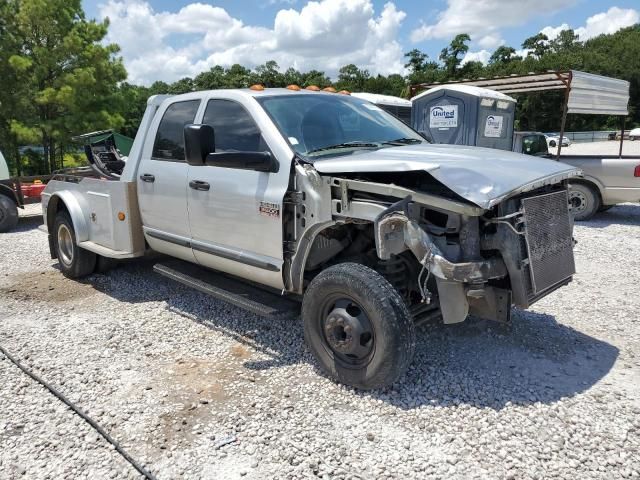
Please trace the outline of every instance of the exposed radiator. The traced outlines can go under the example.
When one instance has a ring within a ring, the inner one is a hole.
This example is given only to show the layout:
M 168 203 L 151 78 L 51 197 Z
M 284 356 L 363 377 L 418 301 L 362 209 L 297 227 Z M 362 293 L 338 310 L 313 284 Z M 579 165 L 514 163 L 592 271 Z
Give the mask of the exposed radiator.
M 575 263 L 573 253 L 572 224 L 568 208 L 568 195 L 566 190 L 522 199 L 522 204 L 525 222 L 525 233 L 531 282 L 532 296 L 538 296 L 548 289 L 572 276 L 575 272 Z

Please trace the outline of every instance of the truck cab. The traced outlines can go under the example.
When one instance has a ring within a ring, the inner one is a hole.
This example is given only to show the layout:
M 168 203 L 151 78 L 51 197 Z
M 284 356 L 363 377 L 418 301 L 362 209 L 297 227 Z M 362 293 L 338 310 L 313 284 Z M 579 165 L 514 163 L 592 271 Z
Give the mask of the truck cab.
M 286 301 L 301 313 L 306 341 L 322 372 L 341 382 L 361 388 L 377 388 L 395 382 L 407 368 L 414 354 L 416 322 L 440 317 L 446 324 L 463 322 L 469 314 L 509 323 L 512 305 L 524 308 L 570 282 L 574 271 L 572 222 L 568 212 L 567 182 L 581 173 L 577 169 L 539 157 L 523 162 L 520 154 L 481 148 L 429 144 L 420 134 L 376 105 L 345 94 L 304 90 L 293 85 L 286 89 L 268 89 L 256 85 L 250 89 L 197 92 L 175 96 L 152 96 L 120 176 L 97 174 L 94 179 L 60 175 L 50 181 L 43 195 L 43 210 L 52 258 L 58 258 L 63 274 L 75 279 L 92 273 L 101 259 L 136 258 L 154 251 L 168 256 L 154 267 L 158 273 L 257 313 L 278 312 Z

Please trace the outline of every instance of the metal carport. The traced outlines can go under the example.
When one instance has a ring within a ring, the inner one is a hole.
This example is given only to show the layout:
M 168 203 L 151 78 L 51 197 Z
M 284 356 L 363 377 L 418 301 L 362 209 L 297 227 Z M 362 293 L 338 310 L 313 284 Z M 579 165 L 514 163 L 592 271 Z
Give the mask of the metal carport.
M 413 97 L 418 91 L 425 90 L 438 86 L 461 84 L 487 88 L 508 94 L 537 92 L 551 90 L 565 90 L 561 125 L 560 138 L 564 137 L 567 114 L 580 114 L 613 115 L 621 117 L 621 134 L 619 155 L 622 156 L 622 150 L 626 116 L 628 115 L 628 107 L 630 83 L 624 80 L 573 70 L 567 71 L 554 71 L 497 77 L 486 79 L 465 80 L 430 84 L 419 84 L 410 86 L 410 96 Z M 563 142 L 559 142 L 557 156 L 560 157 Z

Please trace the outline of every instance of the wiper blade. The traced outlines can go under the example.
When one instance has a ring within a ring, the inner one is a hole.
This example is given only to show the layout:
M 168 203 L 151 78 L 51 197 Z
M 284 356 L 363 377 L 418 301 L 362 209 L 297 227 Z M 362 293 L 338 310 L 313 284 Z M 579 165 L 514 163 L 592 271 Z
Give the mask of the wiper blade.
M 366 142 L 361 142 L 355 141 L 353 142 L 349 142 L 332 145 L 311 150 L 306 153 L 308 154 L 335 149 L 350 148 L 378 148 L 382 145 L 380 143 Z
M 422 143 L 422 140 L 421 140 L 414 138 L 398 138 L 400 139 L 391 140 L 383 142 L 383 144 L 394 145 L 404 145 Z

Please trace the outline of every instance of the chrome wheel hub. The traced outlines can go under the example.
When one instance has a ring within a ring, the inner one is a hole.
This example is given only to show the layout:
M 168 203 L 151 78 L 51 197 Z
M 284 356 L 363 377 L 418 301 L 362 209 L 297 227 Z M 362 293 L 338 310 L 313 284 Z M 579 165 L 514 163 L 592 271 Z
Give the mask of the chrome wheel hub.
M 74 248 L 74 244 L 72 235 L 70 229 L 66 225 L 62 224 L 58 227 L 57 237 L 58 251 L 59 258 L 65 265 L 69 265 L 73 262 Z

